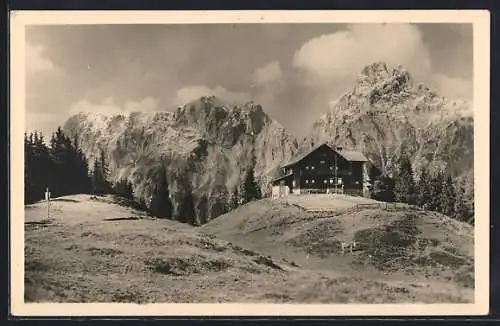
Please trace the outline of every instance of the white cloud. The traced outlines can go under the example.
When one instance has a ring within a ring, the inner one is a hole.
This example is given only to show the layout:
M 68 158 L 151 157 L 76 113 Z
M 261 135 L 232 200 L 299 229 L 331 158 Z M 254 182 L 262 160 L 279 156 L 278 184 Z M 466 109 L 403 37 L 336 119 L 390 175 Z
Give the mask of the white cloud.
M 25 117 L 25 129 L 27 133 L 36 131 L 41 132 L 46 138 L 49 137 L 51 132 L 55 131 L 55 127 L 57 119 L 57 114 L 49 112 L 31 112 L 27 111 Z
M 407 24 L 357 24 L 348 26 L 346 30 L 341 31 L 331 34 L 326 34 L 312 39 L 303 44 L 293 57 L 293 65 L 309 73 L 310 77 L 322 80 L 347 78 L 351 78 L 359 73 L 365 65 L 378 61 L 383 61 L 392 66 L 400 64 L 408 70 L 419 79 L 424 76 L 430 71 L 431 65 L 429 52 L 422 40 L 420 30 L 415 26 Z
M 25 58 L 26 62 L 26 72 L 29 74 L 35 74 L 41 72 L 46 72 L 55 70 L 56 68 L 53 62 L 47 58 L 43 55 L 44 49 L 42 45 L 26 43 L 26 49 L 25 47 L 26 54 Z
M 124 106 L 124 110 L 128 112 L 139 111 L 154 111 L 158 110 L 158 100 L 150 97 L 149 97 L 137 102 L 131 101 L 127 101 Z
M 434 89 L 435 88 L 439 93 L 448 98 L 452 99 L 456 99 L 471 100 L 473 95 L 473 85 L 472 81 L 461 78 L 450 77 L 443 75 L 434 75 L 430 83 Z
M 112 97 L 105 99 L 102 103 L 93 103 L 86 100 L 81 100 L 73 104 L 70 109 L 69 114 L 71 115 L 79 113 L 98 113 L 106 115 L 114 115 L 127 112 L 142 111 L 142 112 L 149 111 L 154 111 L 158 109 L 158 100 L 151 98 L 146 98 L 138 102 L 132 101 L 128 101 L 122 106 L 117 105 Z
M 214 88 L 209 87 L 204 85 L 197 85 L 193 86 L 187 86 L 182 88 L 178 90 L 172 100 L 172 105 L 177 106 L 183 105 L 190 102 L 195 100 L 203 96 L 207 96 L 212 95 L 217 97 L 226 102 L 231 103 L 239 102 L 248 100 L 249 98 L 248 94 L 244 92 L 234 92 L 227 89 L 221 86 L 220 85 Z
M 280 65 L 278 61 L 273 61 L 256 70 L 253 77 L 253 81 L 258 85 L 263 85 L 271 83 L 280 80 L 282 76 L 282 73 Z

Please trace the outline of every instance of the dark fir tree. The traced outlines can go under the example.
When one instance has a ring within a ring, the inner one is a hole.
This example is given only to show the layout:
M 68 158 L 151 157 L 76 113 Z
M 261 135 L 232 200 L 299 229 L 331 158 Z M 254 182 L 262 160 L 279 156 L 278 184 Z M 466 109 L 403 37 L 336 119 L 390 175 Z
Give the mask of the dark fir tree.
M 74 144 L 65 136 L 60 127 L 56 131 L 52 136 L 50 142 L 50 148 L 46 145 L 43 135 L 37 132 L 25 136 L 25 199 L 27 203 L 31 202 L 44 198 L 44 194 L 47 187 L 51 190 L 52 197 L 56 197 L 69 194 L 86 193 L 90 192 L 90 181 L 87 161 L 85 156 L 78 146 L 77 137 Z
M 114 186 L 114 193 L 117 195 L 127 199 L 133 200 L 134 198 L 132 183 L 125 178 L 123 178 L 116 182 Z
M 474 215 L 471 216 L 469 211 L 466 206 L 465 199 L 465 195 L 464 197 L 465 191 L 463 183 L 464 182 L 458 182 L 457 181 L 455 190 L 456 196 L 453 215 L 454 218 L 461 221 L 465 221 L 471 223 L 472 225 L 474 221 L 473 218 Z
M 411 204 L 416 204 L 416 191 L 414 175 L 410 160 L 407 155 L 403 154 L 400 161 L 399 170 L 396 180 L 395 187 L 395 197 L 396 201 Z
M 242 188 L 242 194 L 243 204 L 256 200 L 261 199 L 262 197 L 259 185 L 258 184 L 255 179 L 254 167 L 253 163 L 247 171 Z
M 464 199 L 465 205 L 467 209 L 470 223 L 473 224 L 474 220 L 475 203 L 474 200 L 474 182 L 473 173 L 472 173 L 460 180 L 460 184 L 461 184 L 464 190 Z
M 435 172 L 431 180 L 431 197 L 429 205 L 429 209 L 435 211 L 441 212 L 442 210 L 442 201 L 443 179 L 443 175 L 442 171 L 438 171 L 436 172 Z
M 38 137 L 35 137 L 35 141 L 33 149 L 33 157 L 35 165 L 34 166 L 34 171 L 36 178 L 35 180 L 37 184 L 37 193 L 40 193 L 43 198 L 46 188 L 51 186 L 51 180 L 53 175 L 58 171 L 54 170 L 49 151 L 49 149 L 45 142 L 44 136 L 40 133 Z
M 236 209 L 239 205 L 240 198 L 238 190 L 238 187 L 236 187 L 229 200 L 229 209 L 232 210 Z
M 167 175 L 166 171 L 164 167 L 162 167 L 159 177 L 159 183 L 155 187 L 152 197 L 150 205 L 150 209 L 153 215 L 162 218 L 172 218 L 172 211 L 173 207 L 170 196 L 169 187 L 167 179 Z
M 74 179 L 77 185 L 77 192 L 84 193 L 90 193 L 92 190 L 92 180 L 89 171 L 88 161 L 82 150 L 79 146 L 78 135 L 75 134 L 73 144 L 74 170 Z
M 112 187 L 110 182 L 108 178 L 109 174 L 109 170 L 105 156 L 103 150 L 100 151 L 100 156 L 94 160 L 94 163 L 92 173 L 92 186 L 94 194 L 99 195 L 108 194 L 112 192 Z
M 109 179 L 110 175 L 109 164 L 106 158 L 104 150 L 101 149 L 100 152 L 99 161 L 100 163 L 99 164 L 103 177 L 106 182 L 106 187 L 107 185 L 108 189 L 112 187 L 110 187 Z
M 25 203 L 32 203 L 44 198 L 45 188 L 51 186 L 51 178 L 52 167 L 48 148 L 45 143 L 43 135 L 36 132 L 25 135 L 25 164 L 24 168 L 25 184 Z
M 426 168 L 422 168 L 417 186 L 417 205 L 425 209 L 429 209 L 432 200 L 431 195 L 431 191 L 432 187 L 431 182 L 431 178 Z
M 180 204 L 179 211 L 179 215 L 178 219 L 180 222 L 187 223 L 193 225 L 195 225 L 196 217 L 194 203 L 194 198 L 192 193 L 190 189 L 187 189 Z
M 446 215 L 453 217 L 455 209 L 456 195 L 455 186 L 452 177 L 449 173 L 446 173 L 446 177 L 444 179 L 441 195 L 441 212 Z
M 198 214 L 197 214 L 199 222 L 200 225 L 204 224 L 208 222 L 208 200 L 206 195 L 202 195 L 198 203 L 197 208 Z
M 62 129 L 59 127 L 50 140 L 50 155 L 52 168 L 53 172 L 51 176 L 52 192 L 57 195 L 62 195 L 80 193 L 88 193 L 91 189 L 91 181 L 89 177 L 89 172 L 87 159 L 78 145 L 78 138 L 75 134 L 73 141 L 63 133 Z
M 228 204 L 228 194 L 227 189 L 223 186 L 219 187 L 215 187 L 213 192 L 214 192 L 211 199 L 210 216 L 211 220 L 223 214 L 227 213 L 229 209 Z
M 31 177 L 29 172 L 31 167 L 31 155 L 32 151 L 31 144 L 29 141 L 28 135 L 24 132 L 24 203 L 26 204 L 31 202 L 30 194 L 31 182 Z
M 74 160 L 72 149 L 72 145 L 70 139 L 65 136 L 60 127 L 57 130 L 52 136 L 50 142 L 50 155 L 52 160 L 54 172 L 52 178 L 52 194 L 55 196 L 61 196 L 71 194 L 74 188 L 76 188 L 73 179 L 74 171 L 72 171 Z
M 25 162 L 24 169 L 24 200 L 25 204 L 30 204 L 41 198 L 41 194 L 37 196 L 36 193 L 36 182 L 34 179 L 34 173 L 33 173 L 35 161 L 34 160 L 34 146 L 33 133 L 30 133 L 29 137 L 25 132 L 24 143 L 24 158 Z

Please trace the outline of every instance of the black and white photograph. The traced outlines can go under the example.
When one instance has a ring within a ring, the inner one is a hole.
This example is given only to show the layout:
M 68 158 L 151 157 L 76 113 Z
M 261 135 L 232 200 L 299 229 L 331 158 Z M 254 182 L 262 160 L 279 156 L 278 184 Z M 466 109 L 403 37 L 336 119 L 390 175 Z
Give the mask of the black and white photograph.
M 321 313 L 396 313 L 401 304 L 406 314 L 426 314 L 444 304 L 454 313 L 488 310 L 489 131 L 489 16 L 483 12 L 455 12 L 429 15 L 399 16 L 384 11 L 365 15 L 325 12 L 316 20 L 313 13 L 210 13 L 157 15 L 139 14 L 128 20 L 87 13 L 13 15 L 12 56 L 11 148 L 16 164 L 11 164 L 13 209 L 12 224 L 12 285 L 19 292 L 11 297 L 21 306 L 55 304 L 58 315 L 72 311 L 56 304 L 127 304 L 124 314 L 156 304 L 183 304 L 183 314 L 190 304 L 207 304 L 211 307 L 242 304 L 228 313 L 252 314 L 267 313 L 298 314 L 309 305 Z M 250 311 L 255 303 L 265 308 Z

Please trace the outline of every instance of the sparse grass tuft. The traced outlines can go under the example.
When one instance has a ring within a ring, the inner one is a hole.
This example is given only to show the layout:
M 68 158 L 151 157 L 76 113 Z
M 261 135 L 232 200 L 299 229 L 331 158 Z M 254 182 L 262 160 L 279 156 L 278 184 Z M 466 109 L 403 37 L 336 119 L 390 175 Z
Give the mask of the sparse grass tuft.
M 195 255 L 190 257 L 167 257 L 165 258 L 159 257 L 148 259 L 144 262 L 149 268 L 158 273 L 169 275 L 175 275 L 177 276 L 194 274 L 195 273 L 218 272 L 224 271 L 233 265 L 227 260 L 222 258 L 210 259 L 200 255 Z

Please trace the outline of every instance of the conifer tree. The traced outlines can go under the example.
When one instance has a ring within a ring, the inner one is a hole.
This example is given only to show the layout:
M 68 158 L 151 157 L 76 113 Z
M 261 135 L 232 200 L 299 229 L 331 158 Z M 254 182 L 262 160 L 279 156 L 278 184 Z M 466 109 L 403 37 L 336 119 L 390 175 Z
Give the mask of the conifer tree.
M 208 222 L 208 200 L 206 195 L 202 195 L 198 203 L 198 207 L 197 205 L 198 211 L 198 221 L 200 225 L 204 224 Z
M 36 176 L 37 187 L 37 191 L 43 198 L 45 191 L 45 189 L 50 186 L 51 180 L 55 171 L 53 169 L 53 165 L 50 156 L 49 149 L 45 142 L 44 136 L 40 133 L 37 140 L 34 144 L 34 157 L 35 163 L 34 168 L 35 166 L 34 172 Z
M 416 191 L 414 175 L 412 166 L 408 156 L 403 154 L 401 158 L 399 168 L 399 172 L 396 179 L 395 188 L 395 197 L 396 201 L 411 204 L 416 204 Z
M 417 205 L 425 209 L 429 209 L 432 200 L 431 195 L 431 188 L 432 190 L 431 182 L 431 178 L 428 173 L 426 168 L 422 168 L 417 186 Z
M 442 200 L 443 180 L 443 174 L 441 171 L 437 171 L 433 176 L 431 180 L 431 192 L 429 208 L 431 210 L 441 212 L 443 207 L 441 198 Z
M 130 182 L 125 178 L 124 178 L 120 180 L 114 185 L 114 192 L 115 194 L 127 199 L 133 200 L 134 198 L 133 192 L 132 183 Z
M 94 162 L 92 170 L 92 192 L 94 195 L 98 195 L 102 193 L 103 193 L 102 186 L 101 186 L 103 182 L 103 176 L 102 171 L 100 167 L 100 163 L 99 160 L 95 159 Z
M 254 169 L 254 165 L 252 164 L 248 170 L 245 177 L 242 189 L 243 204 L 256 200 L 261 199 L 262 197 L 259 185 L 258 184 L 255 179 Z
M 106 185 L 109 189 L 109 181 L 110 174 L 109 165 L 106 159 L 106 157 L 104 152 L 105 151 L 101 149 L 99 158 L 100 164 L 101 172 L 105 181 L 106 181 Z
M 25 164 L 24 168 L 25 184 L 25 203 L 32 203 L 38 200 L 43 199 L 46 187 L 50 184 L 51 162 L 49 154 L 49 150 L 45 143 L 43 135 L 36 131 L 25 136 Z
M 24 201 L 26 205 L 35 201 L 35 197 L 33 194 L 33 186 L 34 188 L 32 169 L 33 171 L 33 135 L 32 133 L 28 136 L 25 132 L 24 139 L 24 158 L 25 162 L 24 169 Z
M 214 193 L 211 199 L 212 204 L 210 208 L 210 218 L 213 219 L 223 214 L 227 213 L 229 209 L 228 204 L 228 194 L 227 189 L 223 186 L 221 187 L 215 187 L 214 191 L 212 192 Z
M 460 180 L 462 186 L 464 190 L 464 199 L 465 205 L 467 209 L 470 222 L 473 224 L 474 220 L 475 201 L 474 194 L 474 178 L 472 170 L 470 173 Z
M 229 200 L 229 209 L 232 210 L 236 209 L 239 205 L 240 198 L 239 197 L 238 187 L 236 187 Z
M 72 168 L 73 168 L 72 163 L 73 163 L 71 149 L 71 143 L 62 131 L 60 126 L 52 136 L 50 142 L 50 154 L 54 170 L 52 181 L 52 194 L 55 196 L 61 196 L 70 194 L 73 187 Z
M 88 161 L 79 145 L 78 136 L 76 133 L 74 136 L 73 146 L 74 166 L 74 178 L 76 186 L 76 192 L 85 193 L 90 193 L 92 189 L 92 182 L 91 177 L 89 174 L 89 170 Z
M 458 182 L 457 181 L 455 190 L 456 194 L 456 198 L 454 208 L 453 217 L 458 220 L 463 221 L 469 221 L 470 217 L 474 218 L 473 217 L 473 215 L 471 216 L 469 211 L 465 205 L 464 186 L 462 182 Z M 473 219 L 472 222 L 473 224 Z
M 455 186 L 452 178 L 449 172 L 445 177 L 441 194 L 441 212 L 446 215 L 453 216 L 454 214 L 456 203 L 456 197 Z
M 45 188 L 49 187 L 53 197 L 75 193 L 88 192 L 90 189 L 90 180 L 88 170 L 88 164 L 84 154 L 78 147 L 77 137 L 74 144 L 63 133 L 60 126 L 52 136 L 50 142 L 50 148 L 46 145 L 43 135 L 37 131 L 25 136 L 25 198 L 26 202 L 31 202 L 44 198 Z
M 100 150 L 100 156 L 94 160 L 92 175 L 92 179 L 93 191 L 94 194 L 107 194 L 112 192 L 112 187 L 108 179 L 109 171 L 105 156 L 104 151 Z
M 164 167 L 162 165 L 161 172 L 159 178 L 160 183 L 155 186 L 155 190 L 152 196 L 150 207 L 151 212 L 157 217 L 166 218 L 172 218 L 172 214 L 173 206 L 170 198 L 169 185 L 168 187 L 167 175 Z
M 186 223 L 193 225 L 194 225 L 196 220 L 196 216 L 194 204 L 194 200 L 193 195 L 190 189 L 187 189 L 180 204 L 179 211 L 179 216 L 178 220 L 181 222 Z

